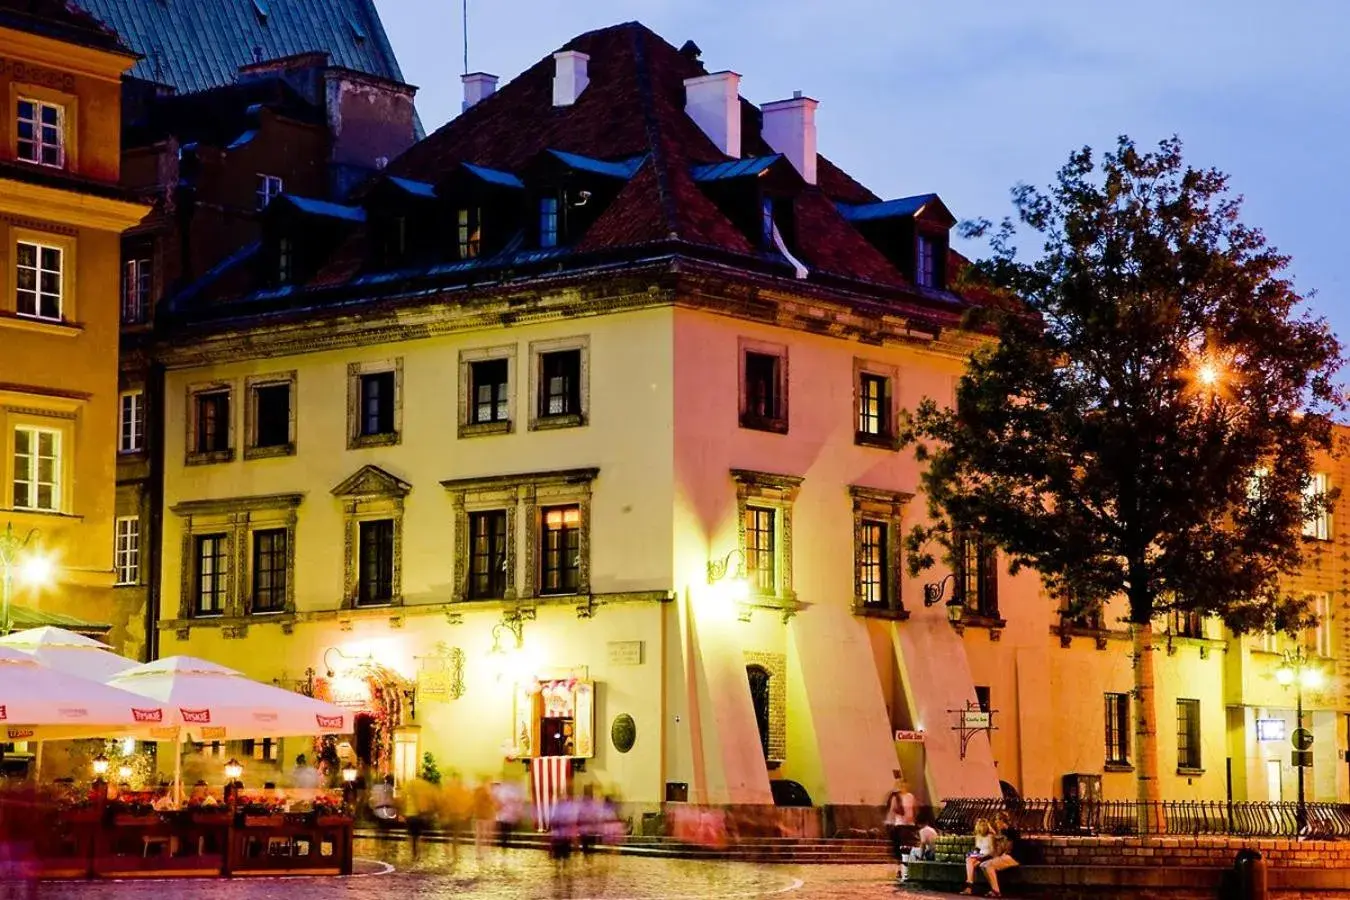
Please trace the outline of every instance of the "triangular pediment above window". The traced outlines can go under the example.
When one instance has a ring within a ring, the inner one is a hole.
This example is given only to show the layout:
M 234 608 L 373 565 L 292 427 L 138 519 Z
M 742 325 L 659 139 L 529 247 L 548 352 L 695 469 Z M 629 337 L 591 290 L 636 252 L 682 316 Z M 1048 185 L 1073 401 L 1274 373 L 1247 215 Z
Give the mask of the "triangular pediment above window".
M 379 467 L 372 465 L 365 465 L 332 489 L 332 495 L 339 497 L 404 497 L 411 491 L 411 485 Z

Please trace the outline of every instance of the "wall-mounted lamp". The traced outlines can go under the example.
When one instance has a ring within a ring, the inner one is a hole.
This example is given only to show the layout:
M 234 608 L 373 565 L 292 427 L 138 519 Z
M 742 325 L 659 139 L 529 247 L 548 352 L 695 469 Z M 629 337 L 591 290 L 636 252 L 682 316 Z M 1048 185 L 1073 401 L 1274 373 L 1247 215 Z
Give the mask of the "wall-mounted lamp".
M 491 633 L 493 641 L 492 647 L 489 653 L 494 655 L 507 653 L 507 649 L 502 646 L 503 631 L 509 633 L 513 638 L 511 650 L 518 651 L 523 648 L 523 623 L 527 620 L 535 620 L 534 610 L 530 609 L 525 610 L 515 609 L 504 611 L 502 620 L 494 625 Z
M 924 607 L 931 607 L 942 601 L 948 586 L 955 583 L 956 573 L 950 573 L 936 582 L 925 584 L 924 589 Z M 956 594 L 946 601 L 946 608 L 949 621 L 954 624 L 958 624 L 961 620 L 964 613 L 964 603 Z
M 744 601 L 750 595 L 750 584 L 745 571 L 746 553 L 740 548 L 734 548 L 719 560 L 710 560 L 707 564 L 707 579 L 709 585 L 719 588 L 728 599 L 737 602 Z M 739 561 L 734 571 L 730 570 L 733 557 L 739 557 Z
M 354 661 L 358 663 L 369 663 L 374 659 L 370 653 L 365 656 L 352 656 L 335 647 L 330 647 L 324 651 L 323 659 L 327 677 L 331 679 L 335 676 L 337 668 L 335 664 L 330 660 L 334 654 L 340 660 Z

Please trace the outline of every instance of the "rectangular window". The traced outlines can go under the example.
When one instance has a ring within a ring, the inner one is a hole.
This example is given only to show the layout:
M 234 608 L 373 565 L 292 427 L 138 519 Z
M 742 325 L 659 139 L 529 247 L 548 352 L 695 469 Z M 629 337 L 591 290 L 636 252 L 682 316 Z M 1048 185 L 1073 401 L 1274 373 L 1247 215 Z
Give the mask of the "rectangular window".
M 1330 509 L 1323 507 L 1307 516 L 1303 525 L 1303 536 L 1319 540 L 1330 540 Z M 1329 489 L 1328 476 L 1324 473 L 1315 473 L 1310 476 L 1308 484 L 1303 489 L 1305 508 L 1324 503 L 1324 499 Z
M 14 461 L 13 506 L 18 509 L 49 511 L 59 511 L 61 503 L 61 435 L 58 431 L 33 427 L 19 427 L 14 430 Z
M 481 245 L 481 225 L 480 210 L 476 208 L 459 208 L 457 212 L 457 235 L 458 259 L 465 260 L 475 258 L 480 255 Z
M 139 583 L 139 568 L 140 540 L 139 519 L 135 517 L 120 517 L 115 520 L 115 576 L 117 585 L 134 585 Z
M 468 592 L 471 599 L 493 599 L 502 598 L 505 592 L 507 560 L 506 556 L 507 516 L 505 509 L 470 513 L 468 517 L 471 556 L 470 579 Z
M 978 535 L 968 534 L 957 539 L 956 546 L 956 587 L 967 610 L 974 615 L 989 618 L 999 618 L 997 590 L 997 553 L 992 544 Z
M 1311 612 L 1317 617 L 1317 623 L 1311 631 L 1308 642 L 1315 651 L 1317 655 L 1326 658 L 1332 658 L 1332 594 L 1323 592 L 1313 595 L 1310 602 Z
M 290 237 L 282 237 L 278 239 L 277 252 L 277 276 L 279 285 L 289 283 L 292 277 L 294 264 L 294 243 Z
M 58 168 L 64 167 L 64 109 L 59 105 L 29 98 L 20 97 L 18 101 L 17 118 L 17 153 L 20 160 Z
M 284 189 L 283 181 L 280 177 L 259 173 L 257 177 L 256 200 L 256 209 L 260 211 L 266 208 L 272 200 L 283 193 Z
M 369 605 L 389 603 L 393 601 L 394 521 L 385 519 L 359 522 L 358 586 L 358 604 Z
M 1129 695 L 1124 693 L 1105 693 L 1105 727 L 1106 765 L 1129 765 L 1130 732 L 1129 723 Z
M 150 302 L 152 267 L 150 259 L 129 259 L 124 262 L 122 293 L 122 323 L 127 324 L 140 324 L 147 321 Z
M 782 359 L 776 355 L 746 351 L 745 356 L 745 387 L 747 402 L 747 415 L 752 420 L 764 422 L 782 419 L 782 387 L 781 383 Z
M 1174 610 L 1169 613 L 1168 622 L 1169 632 L 1175 636 L 1195 638 L 1204 638 L 1203 615 L 1199 611 L 1181 610 Z
M 229 392 L 225 390 L 200 393 L 196 395 L 196 453 L 209 453 L 225 451 L 230 449 L 229 423 L 230 419 L 230 401 Z
M 471 363 L 470 367 L 473 393 L 471 412 L 471 421 L 475 424 L 507 421 L 509 409 L 508 380 L 508 359 L 492 359 Z
M 761 201 L 761 224 L 763 244 L 765 248 L 773 248 L 775 243 L 774 238 L 775 225 L 774 218 L 774 199 L 765 197 Z
M 1277 653 L 1281 652 L 1281 638 L 1278 632 L 1272 630 L 1263 632 L 1259 636 L 1258 648 L 1264 652 L 1273 653 Z
M 540 358 L 540 366 L 539 417 L 574 415 L 580 414 L 580 381 L 581 351 L 575 349 L 542 354 Z
M 861 535 L 858 579 L 863 603 L 868 606 L 885 608 L 890 606 L 890 577 L 887 550 L 887 525 L 881 522 L 864 520 L 861 525 Z
M 120 397 L 119 420 L 119 453 L 139 453 L 144 448 L 145 416 L 144 393 L 138 390 L 121 393 Z
M 395 372 L 388 371 L 361 375 L 360 380 L 360 395 L 361 405 L 360 434 L 364 436 L 394 434 L 395 380 Z
M 984 685 L 975 685 L 974 689 L 976 696 L 976 705 L 981 712 L 990 713 L 992 708 L 991 703 L 991 687 Z
M 540 199 L 539 210 L 539 247 L 544 248 L 552 248 L 557 246 L 559 242 L 559 203 L 557 197 L 546 197 Z
M 285 446 L 290 443 L 291 397 L 291 383 L 257 385 L 253 390 L 253 397 L 255 405 L 256 429 L 254 446 L 259 448 Z
M 776 510 L 747 506 L 745 510 L 745 551 L 747 575 L 752 591 L 761 594 L 770 595 L 776 592 L 777 579 L 776 566 Z
M 1177 768 L 1182 769 L 1201 769 L 1200 722 L 1200 701 L 1196 699 L 1177 699 Z
M 196 586 L 194 612 L 196 616 L 218 616 L 224 613 L 228 575 L 227 537 L 223 534 L 197 535 L 196 542 Z
M 58 321 L 62 319 L 62 273 L 63 251 L 58 247 L 20 241 L 16 245 L 16 311 L 18 315 L 47 320 Z
M 287 530 L 283 528 L 253 531 L 253 612 L 275 612 L 283 610 L 286 602 L 287 552 Z
M 938 288 L 937 275 L 936 242 L 928 236 L 920 235 L 917 239 L 916 268 L 916 281 L 919 286 L 931 288 Z
M 579 580 L 581 514 L 578 506 L 545 508 L 542 513 L 540 594 L 571 594 L 576 592 Z
M 860 377 L 859 390 L 859 416 L 858 431 L 861 436 L 884 438 L 890 436 L 891 432 L 889 401 L 889 379 L 883 376 L 864 372 Z

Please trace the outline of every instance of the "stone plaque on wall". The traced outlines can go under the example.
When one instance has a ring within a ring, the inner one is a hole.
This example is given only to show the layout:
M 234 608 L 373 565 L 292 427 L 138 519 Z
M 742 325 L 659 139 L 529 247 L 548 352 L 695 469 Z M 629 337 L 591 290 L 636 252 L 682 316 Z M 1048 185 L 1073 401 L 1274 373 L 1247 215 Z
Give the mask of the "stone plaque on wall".
M 610 665 L 619 666 L 638 666 L 644 664 L 644 641 L 610 641 L 608 645 L 608 658 Z

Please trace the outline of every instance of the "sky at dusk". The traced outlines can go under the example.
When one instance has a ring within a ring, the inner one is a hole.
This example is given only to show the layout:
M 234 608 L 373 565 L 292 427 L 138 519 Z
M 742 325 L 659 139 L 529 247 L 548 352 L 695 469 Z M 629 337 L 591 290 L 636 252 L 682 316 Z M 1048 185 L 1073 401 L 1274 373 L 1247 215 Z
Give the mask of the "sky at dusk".
M 510 79 L 581 32 L 636 18 L 677 46 L 693 38 L 709 70 L 730 69 L 742 74 L 741 95 L 757 104 L 788 97 L 797 89 L 818 100 L 819 150 L 884 198 L 936 191 L 959 218 L 1001 218 L 1011 210 L 1007 190 L 1019 180 L 1044 185 L 1076 146 L 1107 147 L 1123 132 L 1145 145 L 1175 133 L 1185 141 L 1188 162 L 1227 171 L 1235 191 L 1246 196 L 1245 217 L 1291 257 L 1296 284 L 1342 337 L 1350 341 L 1350 288 L 1344 244 L 1350 205 L 1350 3 L 1345 0 L 1134 0 L 1130 3 L 1081 0 L 926 2 L 904 0 L 469 0 L 469 68 Z M 419 86 L 418 108 L 429 133 L 460 111 L 463 38 L 460 0 L 376 0 L 407 81 Z M 963 246 L 967 255 L 981 255 L 980 246 Z

